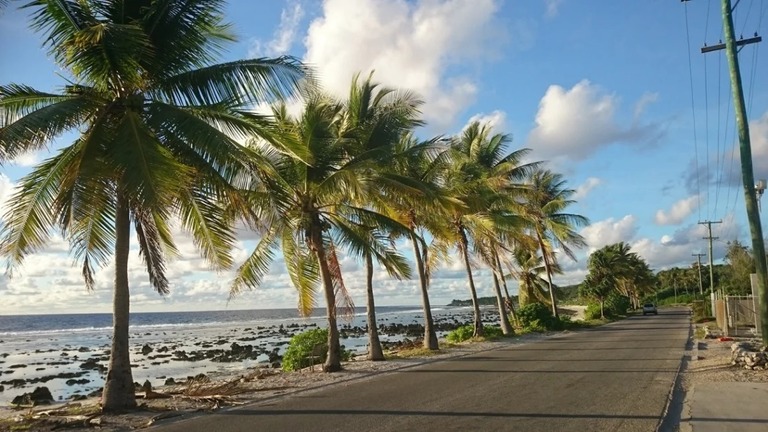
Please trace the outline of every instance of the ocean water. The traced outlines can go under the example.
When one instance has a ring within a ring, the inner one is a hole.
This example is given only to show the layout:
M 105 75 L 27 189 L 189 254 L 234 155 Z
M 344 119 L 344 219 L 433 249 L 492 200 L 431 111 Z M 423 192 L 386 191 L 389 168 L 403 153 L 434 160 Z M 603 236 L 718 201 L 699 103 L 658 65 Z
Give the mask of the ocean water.
M 141 383 L 147 380 L 154 386 L 162 385 L 167 378 L 181 379 L 199 374 L 235 373 L 268 363 L 268 351 L 283 353 L 292 335 L 310 328 L 326 326 L 325 309 L 317 309 L 311 317 L 299 317 L 296 309 L 270 309 L 193 312 L 135 313 L 130 316 L 131 358 L 134 381 Z M 15 396 L 43 385 L 49 388 L 56 399 L 66 400 L 75 395 L 84 395 L 100 388 L 103 384 L 112 334 L 112 314 L 58 314 L 54 315 L 34 315 L 0 316 L 0 384 L 5 388 L 0 393 L 0 406 L 7 406 Z M 186 360 L 175 354 L 181 351 L 188 353 L 227 349 L 233 344 L 250 345 L 261 353 L 258 358 L 232 362 L 222 362 L 209 359 Z M 379 326 L 423 324 L 423 314 L 419 306 L 377 307 L 377 322 Z M 471 321 L 471 308 L 436 307 L 432 311 L 436 322 L 466 323 Z M 355 334 L 340 341 L 346 348 L 359 353 L 366 352 L 367 338 L 366 334 Z M 339 320 L 340 327 L 364 328 L 366 320 L 364 308 L 358 308 L 350 320 Z M 380 334 L 382 342 L 403 340 L 403 334 L 391 329 Z M 143 346 L 152 347 L 152 353 L 142 353 Z M 101 366 L 101 371 L 85 366 Z M 493 322 L 492 315 L 483 321 Z

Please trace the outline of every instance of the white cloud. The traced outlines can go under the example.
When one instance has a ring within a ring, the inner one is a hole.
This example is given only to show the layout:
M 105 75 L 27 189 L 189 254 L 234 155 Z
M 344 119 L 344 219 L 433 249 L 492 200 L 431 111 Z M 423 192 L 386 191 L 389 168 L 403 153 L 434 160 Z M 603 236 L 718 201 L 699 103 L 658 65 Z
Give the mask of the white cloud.
M 27 152 L 20 155 L 11 162 L 14 165 L 27 168 L 36 166 L 40 161 L 40 152 Z
M 290 2 L 286 8 L 281 13 L 280 24 L 274 33 L 272 39 L 266 42 L 259 40 L 252 41 L 249 51 L 249 56 L 256 57 L 266 56 L 271 57 L 282 55 L 287 53 L 291 48 L 296 38 L 298 27 L 304 15 L 304 10 L 299 2 Z
M 546 11 L 545 16 L 548 18 L 552 18 L 558 15 L 560 6 L 563 0 L 545 0 L 546 7 Z
M 657 225 L 677 225 L 684 221 L 689 216 L 698 208 L 700 200 L 698 196 L 692 196 L 687 198 L 680 200 L 673 204 L 672 208 L 668 211 L 661 209 L 656 212 L 654 220 Z
M 602 89 L 587 80 L 583 80 L 568 90 L 558 85 L 551 85 L 541 100 L 535 121 L 536 125 L 529 135 L 527 147 L 532 149 L 537 157 L 545 158 L 566 159 L 576 161 L 586 159 L 603 147 L 617 143 L 637 143 L 656 137 L 659 133 L 655 125 L 639 125 L 636 118 L 635 124 L 623 127 L 616 119 L 619 107 L 619 99 L 616 95 L 607 93 Z M 650 101 L 649 96 L 645 96 L 637 103 L 636 112 L 641 112 Z
M 749 125 L 750 131 L 750 140 L 752 153 L 753 169 L 755 180 L 768 178 L 768 112 L 765 112 L 759 119 L 751 121 Z M 736 182 L 741 182 L 739 163 L 739 154 L 738 145 L 734 145 L 734 156 L 735 162 L 734 175 Z M 725 160 L 728 162 L 730 158 Z
M 403 0 L 326 0 L 323 4 L 322 16 L 315 19 L 310 25 L 305 43 L 307 50 L 305 61 L 317 68 L 320 81 L 326 90 L 340 97 L 346 95 L 352 76 L 360 71 L 364 74 L 375 69 L 375 80 L 388 86 L 415 91 L 425 98 L 424 116 L 431 125 L 441 128 L 449 127 L 457 115 L 474 100 L 478 85 L 472 77 L 462 72 L 448 73 L 447 68 L 490 58 L 504 35 L 494 21 L 500 5 L 495 0 L 457 1 L 419 0 L 415 2 Z
M 575 189 L 575 193 L 573 199 L 577 201 L 585 199 L 590 192 L 595 188 L 603 183 L 599 178 L 593 177 L 589 177 L 580 185 Z
M 581 234 L 585 239 L 590 250 L 598 249 L 607 245 L 619 242 L 628 242 L 632 240 L 636 234 L 638 230 L 635 217 L 631 215 L 627 215 L 618 221 L 613 218 L 609 218 L 592 224 L 582 229 Z
M 494 133 L 506 133 L 507 128 L 506 121 L 506 112 L 499 110 L 495 110 L 489 114 L 481 113 L 473 115 L 467 122 L 463 129 L 465 129 L 474 122 L 478 122 L 489 125 L 493 129 Z
M 7 209 L 9 199 L 13 193 L 16 186 L 4 173 L 0 173 L 0 216 L 4 215 Z

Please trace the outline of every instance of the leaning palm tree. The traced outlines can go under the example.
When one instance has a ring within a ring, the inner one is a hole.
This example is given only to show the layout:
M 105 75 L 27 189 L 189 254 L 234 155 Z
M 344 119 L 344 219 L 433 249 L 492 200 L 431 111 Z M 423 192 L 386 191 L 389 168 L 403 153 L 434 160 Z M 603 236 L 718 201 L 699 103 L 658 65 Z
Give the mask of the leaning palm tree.
M 462 134 L 451 141 L 450 152 L 451 160 L 443 176 L 443 188 L 447 196 L 461 202 L 464 206 L 455 206 L 446 221 L 449 229 L 445 231 L 447 235 L 437 240 L 457 249 L 464 262 L 474 314 L 474 336 L 483 335 L 483 329 L 476 289 L 472 272 L 472 259 L 470 255 L 470 245 L 484 238 L 491 238 L 501 231 L 512 229 L 519 225 L 519 218 L 509 211 L 514 201 L 507 188 L 511 187 L 511 180 L 519 173 L 524 173 L 520 166 L 519 161 L 529 150 L 523 149 L 504 155 L 505 147 L 510 141 L 510 136 L 503 134 L 491 134 L 492 130 L 489 126 L 474 122 L 465 129 Z
M 447 165 L 447 147 L 442 142 L 442 137 L 437 137 L 420 142 L 412 134 L 408 134 L 399 141 L 395 155 L 388 169 L 391 174 L 398 177 L 402 182 L 414 185 L 410 193 L 389 194 L 382 207 L 388 215 L 409 228 L 406 238 L 411 241 L 418 277 L 424 317 L 424 332 L 423 347 L 429 350 L 438 350 L 439 346 L 430 304 L 429 291 L 430 275 L 433 268 L 439 261 L 440 253 L 431 253 L 426 239 L 427 233 L 437 237 L 441 236 L 440 230 L 446 227 L 441 223 L 445 213 L 445 209 L 454 206 L 461 206 L 460 202 L 453 201 L 444 196 L 439 184 L 443 170 Z
M 575 260 L 575 255 L 571 247 L 579 248 L 586 245 L 585 239 L 574 229 L 588 225 L 588 218 L 577 214 L 565 213 L 566 208 L 576 202 L 571 199 L 576 190 L 565 188 L 566 181 L 561 175 L 545 169 L 541 169 L 534 172 L 530 178 L 530 188 L 527 193 L 522 209 L 523 216 L 527 219 L 540 248 L 546 272 L 553 316 L 558 317 L 556 297 L 552 281 L 553 267 L 556 261 L 552 247 L 557 247 L 561 250 L 570 258 Z
M 546 269 L 543 257 L 539 255 L 534 251 L 526 248 L 518 248 L 513 254 L 513 261 L 515 265 L 512 275 L 518 280 L 519 286 L 519 303 L 521 307 L 531 303 L 540 302 L 548 305 L 551 301 L 548 297 L 548 286 L 547 279 L 541 276 L 546 273 Z M 559 268 L 554 264 L 552 269 L 558 274 Z
M 33 12 L 32 27 L 44 34 L 50 54 L 70 78 L 60 93 L 45 93 L 21 84 L 0 85 L 0 159 L 7 160 L 45 147 L 56 137 L 74 129 L 79 133 L 73 142 L 42 163 L 21 180 L 4 220 L 0 250 L 11 268 L 20 264 L 29 253 L 42 249 L 52 229 L 57 227 L 68 239 L 88 289 L 94 288 L 94 272 L 114 255 L 115 269 L 112 348 L 102 399 L 103 411 L 118 411 L 136 406 L 129 354 L 129 300 L 128 265 L 132 224 L 151 284 L 161 295 L 169 291 L 165 262 L 167 254 L 177 253 L 169 226 L 176 218 L 193 236 L 197 245 L 215 269 L 226 269 L 233 263 L 229 251 L 236 238 L 221 210 L 223 202 L 236 207 L 241 200 L 232 182 L 243 168 L 244 152 L 233 136 L 264 133 L 263 122 L 245 111 L 249 104 L 293 93 L 304 70 L 290 58 L 245 60 L 221 64 L 212 63 L 224 43 L 233 40 L 221 15 L 222 1 L 132 0 L 93 1 L 37 0 L 25 5 Z
M 289 275 L 299 294 L 299 311 L 306 316 L 315 307 L 317 291 L 320 286 L 325 298 L 328 326 L 328 354 L 322 370 L 332 372 L 341 370 L 341 355 L 337 322 L 337 308 L 353 306 L 343 280 L 337 252 L 340 248 L 358 258 L 370 255 L 383 265 L 390 275 L 397 277 L 410 277 L 410 269 L 405 259 L 394 250 L 382 232 L 406 230 L 401 224 L 359 204 L 377 183 L 374 167 L 378 153 L 374 150 L 355 156 L 355 142 L 340 134 L 343 106 L 320 93 L 308 96 L 303 113 L 296 119 L 288 115 L 284 105 L 275 107 L 274 115 L 278 124 L 274 140 L 294 149 L 294 153 L 282 152 L 262 142 L 253 142 L 254 175 L 248 196 L 252 207 L 250 211 L 243 214 L 249 224 L 261 234 L 261 238 L 251 254 L 240 267 L 231 289 L 236 294 L 246 288 L 255 288 L 259 286 L 273 259 L 276 246 L 280 246 Z
M 362 155 L 373 150 L 377 163 L 369 169 L 383 182 L 363 198 L 369 201 L 358 204 L 385 211 L 391 195 L 402 195 L 402 182 L 397 180 L 391 181 L 390 166 L 399 141 L 414 128 L 423 124 L 419 117 L 418 107 L 423 103 L 414 94 L 383 87 L 372 81 L 373 71 L 362 81 L 358 74 L 353 77 L 348 98 L 345 102 L 340 122 L 340 135 L 350 142 L 353 155 Z M 366 273 L 366 309 L 369 344 L 368 359 L 376 361 L 384 360 L 383 350 L 379 339 L 376 318 L 373 284 L 373 261 L 370 253 L 364 253 Z M 380 229 L 380 227 L 372 227 L 367 231 Z

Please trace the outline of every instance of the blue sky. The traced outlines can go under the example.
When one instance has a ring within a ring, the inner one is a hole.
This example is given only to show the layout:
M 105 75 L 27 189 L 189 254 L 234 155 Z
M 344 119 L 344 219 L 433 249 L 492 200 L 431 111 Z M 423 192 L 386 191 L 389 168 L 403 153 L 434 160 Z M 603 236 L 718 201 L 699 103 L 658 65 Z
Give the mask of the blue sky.
M 492 121 L 498 131 L 513 135 L 513 148 L 531 147 L 533 160 L 549 160 L 550 167 L 564 174 L 579 197 L 572 211 L 587 216 L 592 223 L 582 231 L 589 244 L 576 262 L 563 261 L 565 272 L 554 280 L 559 284 L 579 283 L 584 276 L 588 252 L 616 241 L 626 241 L 656 269 L 691 265 L 693 253 L 706 252 L 704 220 L 723 220 L 714 227 L 716 261 L 722 258 L 726 240 L 748 240 L 727 66 L 723 51 L 701 55 L 700 47 L 718 43 L 723 34 L 719 0 L 610 2 L 594 0 L 296 0 L 261 2 L 231 0 L 225 13 L 240 38 L 222 60 L 291 54 L 314 66 L 326 90 L 342 97 L 354 72 L 376 69 L 375 79 L 388 85 L 417 91 L 425 99 L 423 136 L 458 133 L 472 118 Z M 263 288 L 227 302 L 229 274 L 210 273 L 184 232 L 177 236 L 183 255 L 169 265 L 172 294 L 162 299 L 150 289 L 135 252 L 131 262 L 132 303 L 135 311 L 294 307 L 297 299 L 279 262 L 275 264 Z M 111 265 L 99 273 L 96 291 L 88 294 L 61 238 L 53 236 L 49 248 L 31 257 L 11 278 L 0 278 L 0 314 L 110 311 Z M 63 83 L 60 73 L 41 47 L 41 37 L 28 30 L 26 12 L 9 8 L 0 17 L 0 82 L 24 83 L 48 91 Z M 760 52 L 762 43 L 744 47 L 739 55 L 748 104 L 756 179 L 768 177 L 768 83 L 764 78 L 768 60 Z M 438 271 L 430 293 L 436 305 L 467 296 L 466 278 L 458 260 Z M 741 0 L 734 15 L 737 35 L 763 34 L 768 23 L 768 5 L 759 0 Z M 379 304 L 402 305 L 419 304 L 416 281 L 394 282 L 379 274 L 376 286 Z M 16 181 L 47 154 L 30 154 L 0 168 L 0 196 L 7 197 Z M 364 305 L 363 267 L 347 256 L 341 264 L 357 304 Z M 492 289 L 486 270 L 478 269 L 479 295 L 491 295 Z M 240 259 L 244 259 L 254 234 L 242 233 Z

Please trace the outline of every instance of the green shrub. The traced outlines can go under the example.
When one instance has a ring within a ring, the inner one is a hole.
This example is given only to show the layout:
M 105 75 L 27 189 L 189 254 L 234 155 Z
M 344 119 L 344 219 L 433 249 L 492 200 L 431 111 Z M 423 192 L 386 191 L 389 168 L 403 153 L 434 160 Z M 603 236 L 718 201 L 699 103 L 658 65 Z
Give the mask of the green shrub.
M 282 361 L 282 369 L 285 371 L 295 371 L 314 364 L 322 364 L 326 360 L 328 349 L 327 345 L 328 333 L 328 329 L 312 329 L 296 335 L 292 337 L 287 348 Z M 349 361 L 354 354 L 352 351 L 346 350 L 344 346 L 341 346 L 341 361 Z
M 518 316 L 521 326 L 528 329 L 534 321 L 538 321 L 540 325 L 547 329 L 553 328 L 554 317 L 549 307 L 541 303 L 531 303 L 521 307 L 518 311 Z
M 504 337 L 504 335 L 500 327 L 492 326 L 484 326 L 484 337 L 487 339 L 498 339 Z
M 474 324 L 467 324 L 456 329 L 450 332 L 446 335 L 446 339 L 450 342 L 457 343 L 472 339 L 474 334 Z M 490 340 L 497 339 L 504 336 L 500 327 L 494 326 L 483 326 L 483 337 Z
M 595 320 L 601 318 L 601 311 L 599 303 L 589 303 L 585 311 L 585 320 Z
M 474 327 L 471 323 L 463 326 L 459 327 L 452 331 L 447 334 L 446 337 L 450 342 L 457 343 L 462 342 L 468 340 L 472 338 L 474 333 Z
M 544 332 L 548 330 L 546 326 L 539 320 L 537 319 L 533 319 L 535 320 L 529 322 L 527 326 L 524 327 L 525 331 L 528 332 Z
M 630 300 L 627 296 L 623 296 L 618 294 L 611 294 L 606 300 L 604 306 L 605 310 L 604 311 L 606 317 L 616 317 L 622 315 L 626 315 L 628 310 L 631 306 Z

